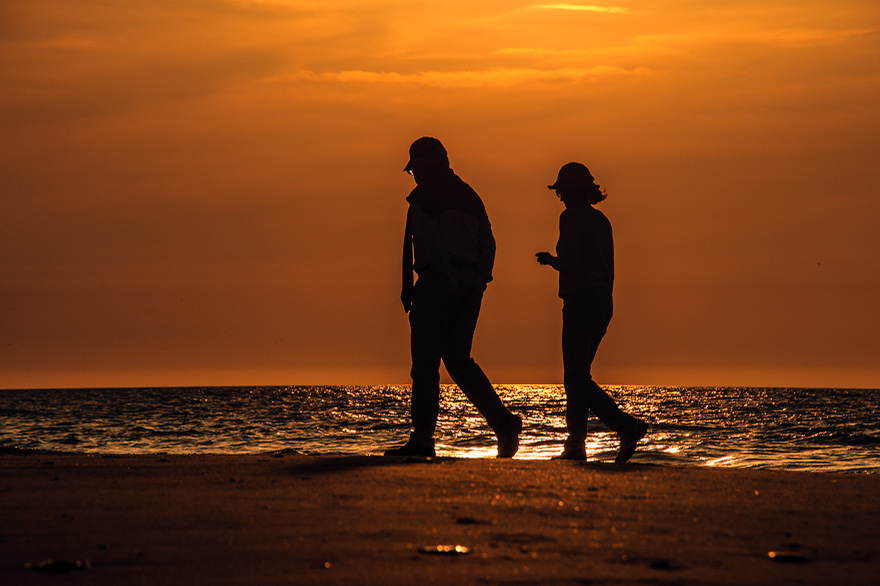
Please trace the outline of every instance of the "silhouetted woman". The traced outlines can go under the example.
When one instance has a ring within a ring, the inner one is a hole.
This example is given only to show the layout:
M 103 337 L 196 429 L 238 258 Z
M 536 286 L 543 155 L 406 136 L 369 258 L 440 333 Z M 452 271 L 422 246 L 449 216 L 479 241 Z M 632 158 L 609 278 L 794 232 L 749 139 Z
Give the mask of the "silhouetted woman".
M 568 433 L 560 459 L 586 460 L 585 443 L 588 417 L 591 411 L 606 425 L 618 434 L 621 448 L 615 459 L 618 463 L 627 462 L 634 452 L 637 443 L 646 434 L 648 427 L 646 423 L 621 411 L 612 398 L 591 378 L 591 365 L 612 316 L 613 306 L 612 298 L 614 267 L 612 227 L 605 215 L 592 206 L 604 200 L 607 195 L 595 182 L 587 167 L 579 163 L 568 163 L 560 169 L 556 182 L 548 187 L 556 192 L 565 207 L 559 219 L 559 237 L 555 256 L 548 252 L 536 253 L 538 263 L 551 266 L 559 272 L 559 295 L 563 302 L 563 321 L 562 344 L 566 400 L 566 420 Z

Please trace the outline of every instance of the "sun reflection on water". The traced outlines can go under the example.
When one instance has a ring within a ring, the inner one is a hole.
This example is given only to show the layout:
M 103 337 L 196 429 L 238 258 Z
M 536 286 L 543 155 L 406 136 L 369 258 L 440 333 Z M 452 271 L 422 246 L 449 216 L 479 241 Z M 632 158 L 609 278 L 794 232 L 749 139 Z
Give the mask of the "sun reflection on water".
M 523 418 L 524 426 L 517 459 L 545 460 L 560 455 L 566 434 L 564 391 L 560 385 L 498 385 L 496 390 L 509 409 Z M 496 438 L 480 415 L 454 385 L 445 385 L 442 392 L 441 409 L 435 446 L 439 455 L 466 458 L 491 458 L 496 456 Z M 608 460 L 614 457 L 618 448 L 617 436 L 593 418 L 589 425 L 590 434 L 585 444 L 588 459 Z
M 388 448 L 405 442 L 410 430 L 410 386 L 211 387 L 143 389 L 49 389 L 0 393 L 0 411 L 5 419 L 0 429 L 0 450 L 38 450 L 111 454 L 167 453 L 255 453 L 283 450 L 306 454 L 380 455 Z M 605 386 L 623 410 L 648 421 L 652 427 L 631 461 L 637 463 L 797 469 L 819 471 L 880 471 L 880 425 L 874 415 L 880 408 L 880 390 Z M 564 391 L 561 385 L 498 385 L 497 392 L 508 407 L 524 419 L 518 459 L 548 459 L 559 454 L 566 436 Z M 438 456 L 468 458 L 495 458 L 496 437 L 485 421 L 455 385 L 444 385 L 435 440 Z M 618 449 L 617 436 L 593 417 L 588 423 L 587 458 L 594 461 L 612 461 Z

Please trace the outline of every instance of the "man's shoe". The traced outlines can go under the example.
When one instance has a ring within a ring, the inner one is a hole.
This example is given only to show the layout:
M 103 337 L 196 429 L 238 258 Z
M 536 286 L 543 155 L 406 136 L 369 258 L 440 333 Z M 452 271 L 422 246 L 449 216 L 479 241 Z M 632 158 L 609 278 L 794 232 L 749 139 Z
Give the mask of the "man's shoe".
M 563 460 L 586 461 L 586 451 L 584 445 L 585 439 L 577 439 L 571 436 L 569 436 L 565 439 L 563 452 L 559 455 L 552 458 L 554 460 Z
M 498 441 L 498 458 L 511 458 L 517 453 L 519 446 L 519 439 L 522 429 L 522 420 L 519 416 L 511 414 L 505 420 L 501 427 L 501 431 L 497 433 Z
M 614 461 L 618 463 L 625 463 L 633 456 L 637 443 L 646 435 L 648 428 L 648 424 L 634 417 L 630 422 L 625 425 L 618 433 L 620 441 L 620 449 Z
M 564 449 L 562 453 L 556 456 L 554 456 L 550 459 L 557 460 L 565 460 L 582 461 L 586 461 L 586 452 L 583 448 L 579 450 L 575 449 Z
M 405 444 L 397 448 L 393 448 L 389 449 L 384 452 L 384 456 L 408 456 L 432 458 L 436 456 L 434 448 L 415 445 L 410 440 Z

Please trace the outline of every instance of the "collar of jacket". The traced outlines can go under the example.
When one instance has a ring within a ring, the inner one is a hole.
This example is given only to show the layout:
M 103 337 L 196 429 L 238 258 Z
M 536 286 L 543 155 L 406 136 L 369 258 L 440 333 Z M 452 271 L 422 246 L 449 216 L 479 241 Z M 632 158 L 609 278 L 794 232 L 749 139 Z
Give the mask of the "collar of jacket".
M 436 218 L 445 211 L 453 209 L 477 218 L 481 217 L 485 213 L 483 204 L 479 197 L 473 189 L 450 170 L 449 174 L 440 177 L 435 180 L 421 183 L 415 187 L 406 199 L 411 204 L 419 205 L 431 218 Z

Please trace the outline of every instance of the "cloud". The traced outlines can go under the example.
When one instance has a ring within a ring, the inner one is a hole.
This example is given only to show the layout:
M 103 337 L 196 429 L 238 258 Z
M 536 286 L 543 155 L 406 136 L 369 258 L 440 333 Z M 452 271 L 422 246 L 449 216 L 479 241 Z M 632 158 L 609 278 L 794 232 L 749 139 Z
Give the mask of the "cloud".
M 507 48 L 498 49 L 491 51 L 491 55 L 517 57 L 521 56 L 526 57 L 557 57 L 582 59 L 590 56 L 594 56 L 600 51 L 596 49 L 575 48 L 577 49 L 564 49 L 541 47 L 505 47 Z
M 432 71 L 412 73 L 406 73 L 354 70 L 318 73 L 310 71 L 305 71 L 269 80 L 273 82 L 294 81 L 302 81 L 354 83 L 387 83 L 445 88 L 494 87 L 504 87 L 533 82 L 550 81 L 587 81 L 618 76 L 641 75 L 649 73 L 644 67 L 630 70 L 613 66 L 600 65 L 588 68 L 579 68 L 575 67 L 550 69 L 516 68 L 495 68 L 478 71 Z
M 831 29 L 801 28 L 785 28 L 759 31 L 723 30 L 710 30 L 687 33 L 640 35 L 633 40 L 637 44 L 688 45 L 700 45 L 714 43 L 746 43 L 799 47 L 834 43 L 878 34 L 877 28 L 860 28 L 835 30 Z
M 105 42 L 95 39 L 79 37 L 59 37 L 53 39 L 26 44 L 25 46 L 41 49 L 78 50 L 106 49 L 107 45 Z
M 539 4 L 530 6 L 530 8 L 535 9 L 565 10 L 612 14 L 620 14 L 629 12 L 627 8 L 615 6 L 606 6 L 588 5 L 570 4 L 559 3 L 557 4 Z

